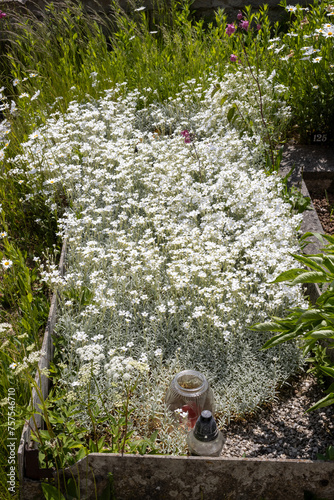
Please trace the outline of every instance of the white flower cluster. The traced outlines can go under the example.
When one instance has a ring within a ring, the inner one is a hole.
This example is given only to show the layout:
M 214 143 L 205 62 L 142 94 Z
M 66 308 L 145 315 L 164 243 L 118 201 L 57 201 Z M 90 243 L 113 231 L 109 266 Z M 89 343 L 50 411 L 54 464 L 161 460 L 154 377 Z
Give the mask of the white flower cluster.
M 59 223 L 59 233 L 68 240 L 67 273 L 63 280 L 53 268 L 44 277 L 59 286 L 64 300 L 56 328 L 64 338 L 63 362 L 67 365 L 62 377 L 76 390 L 83 390 L 82 369 L 86 376 L 91 365 L 102 389 L 109 387 L 111 380 L 131 378 L 132 373 L 145 372 L 146 385 L 137 397 L 138 412 L 164 414 L 163 395 L 175 368 L 193 368 L 204 372 L 214 389 L 217 410 L 226 414 L 246 412 L 272 396 L 278 381 L 285 379 L 301 362 L 295 346 L 284 345 L 278 350 L 258 352 L 269 335 L 250 332 L 250 326 L 303 301 L 300 288 L 269 284 L 280 273 L 296 264 L 289 253 L 298 251 L 296 229 L 302 219 L 300 215 L 291 216 L 290 207 L 281 197 L 282 185 L 278 175 L 267 176 L 263 169 L 262 119 L 256 106 L 256 85 L 241 72 L 226 75 L 222 82 L 212 75 L 205 84 L 190 80 L 175 99 L 138 110 L 142 97 L 138 91 L 127 92 L 124 83 L 108 91 L 96 102 L 79 103 L 72 101 L 65 115 L 55 114 L 22 145 L 23 153 L 14 159 L 12 175 L 26 175 L 28 179 L 40 175 L 47 179 L 42 188 L 53 206 L 55 189 L 61 184 L 71 202 Z M 266 120 L 287 120 L 290 111 L 279 98 L 284 88 L 261 76 Z M 234 103 L 252 118 L 258 134 L 241 136 L 228 122 L 227 113 Z M 131 350 L 131 356 L 119 354 L 121 348 Z M 171 449 L 162 442 L 163 450 Z
M 110 350 L 111 357 L 111 361 L 105 365 L 105 372 L 107 376 L 115 381 L 119 380 L 121 377 L 125 382 L 134 381 L 139 377 L 141 373 L 149 371 L 149 365 L 141 361 L 137 361 L 130 356 L 128 357 L 123 356 L 115 355 L 115 350 Z

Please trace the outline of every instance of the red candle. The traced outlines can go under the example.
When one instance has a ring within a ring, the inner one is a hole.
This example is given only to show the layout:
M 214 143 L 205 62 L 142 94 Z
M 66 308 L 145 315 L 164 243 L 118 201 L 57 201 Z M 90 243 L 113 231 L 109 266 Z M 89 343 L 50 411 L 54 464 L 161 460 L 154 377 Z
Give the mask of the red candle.
M 198 411 L 197 407 L 192 407 L 188 405 L 186 405 L 182 406 L 182 412 L 188 412 L 188 424 L 189 428 L 193 428 L 195 425 L 198 418 L 200 414 Z

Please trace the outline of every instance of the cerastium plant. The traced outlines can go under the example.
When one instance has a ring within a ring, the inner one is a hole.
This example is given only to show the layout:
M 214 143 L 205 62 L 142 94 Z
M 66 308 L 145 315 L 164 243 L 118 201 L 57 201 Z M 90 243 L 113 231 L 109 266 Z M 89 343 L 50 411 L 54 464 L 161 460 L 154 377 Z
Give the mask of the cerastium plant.
M 66 114 L 55 113 L 22 144 L 22 153 L 16 156 L 11 175 L 31 177 L 37 170 L 45 177 L 43 195 L 54 205 L 54 191 L 62 187 L 70 204 L 59 221 L 59 234 L 68 241 L 67 272 L 63 279 L 55 268 L 45 269 L 43 279 L 56 288 L 62 297 L 56 331 L 62 343 L 57 359 L 61 366 L 60 385 L 67 390 L 66 400 L 70 404 L 76 402 L 80 411 L 77 416 L 97 440 L 106 430 L 96 427 L 88 400 L 113 415 L 123 408 L 125 436 L 130 431 L 135 440 L 147 439 L 158 430 L 157 447 L 161 452 L 178 454 L 186 451 L 184 430 L 173 427 L 174 417 L 165 409 L 164 398 L 171 377 L 182 368 L 195 368 L 205 373 L 215 392 L 218 418 L 222 422 L 234 415 L 255 410 L 262 402 L 272 398 L 276 389 L 302 362 L 297 347 L 288 345 L 265 355 L 257 353 L 268 336 L 254 336 L 249 327 L 272 313 L 281 313 L 289 306 L 303 303 L 300 290 L 282 286 L 278 292 L 268 282 L 293 262 L 288 252 L 297 252 L 296 228 L 301 220 L 301 215 L 291 215 L 290 205 L 281 198 L 282 184 L 278 175 L 269 176 L 264 172 L 266 147 L 257 131 L 263 129 L 261 115 L 255 111 L 254 81 L 245 80 L 244 70 L 225 75 L 223 81 L 213 74 L 202 81 L 190 80 L 175 98 L 160 104 L 151 102 L 152 89 L 127 91 L 125 83 L 107 90 L 97 99 L 71 103 Z M 232 103 L 237 102 L 254 108 L 254 132 L 242 134 L 228 122 L 227 115 Z M 265 112 L 271 117 L 270 95 L 275 94 L 274 110 L 279 119 L 289 118 L 289 108 L 278 97 L 286 90 L 258 72 L 262 90 L 267 97 Z M 124 381 L 143 364 L 148 366 L 136 383 L 124 389 Z M 185 141 L 185 130 L 196 138 L 196 145 Z M 147 98 L 151 104 L 144 108 L 139 103 Z M 117 362 L 118 375 L 109 367 Z

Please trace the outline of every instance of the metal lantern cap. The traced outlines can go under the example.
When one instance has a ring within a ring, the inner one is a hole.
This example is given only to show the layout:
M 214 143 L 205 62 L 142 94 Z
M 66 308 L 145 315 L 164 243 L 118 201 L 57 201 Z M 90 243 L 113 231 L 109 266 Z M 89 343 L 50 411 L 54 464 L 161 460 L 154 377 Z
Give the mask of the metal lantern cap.
M 197 421 L 195 425 L 194 432 L 194 437 L 198 440 L 203 442 L 207 442 L 214 441 L 217 437 L 219 433 L 215 420 L 212 415 L 212 413 L 208 410 L 203 410 Z

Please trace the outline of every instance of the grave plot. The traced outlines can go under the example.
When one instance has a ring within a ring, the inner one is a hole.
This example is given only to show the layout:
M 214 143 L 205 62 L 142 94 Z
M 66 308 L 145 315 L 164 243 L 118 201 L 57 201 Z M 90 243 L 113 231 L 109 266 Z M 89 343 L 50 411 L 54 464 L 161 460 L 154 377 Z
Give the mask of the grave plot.
M 235 100 L 242 84 L 242 74 L 220 83 L 215 78 L 206 92 L 197 86 L 198 102 L 187 102 L 188 89 L 168 104 L 137 112 L 138 93 L 122 94 L 118 88 L 96 102 L 83 105 L 73 102 L 66 116 L 55 116 L 24 145 L 25 153 L 16 159 L 18 174 L 22 163 L 29 162 L 28 175 L 43 174 L 52 205 L 54 189 L 64 189 L 71 203 L 59 224 L 62 237 L 67 240 L 66 274 L 62 278 L 55 267 L 44 271 L 44 279 L 53 282 L 60 297 L 58 318 L 55 329 L 58 354 L 57 361 L 61 368 L 59 387 L 66 392 L 67 401 L 78 406 L 77 418 L 88 428 L 91 421 L 86 401 L 95 403 L 100 416 L 117 415 L 125 400 L 131 405 L 130 428 L 140 440 L 158 430 L 157 451 L 169 454 L 185 454 L 185 427 L 175 425 L 175 420 L 164 404 L 164 395 L 174 374 L 186 367 L 204 372 L 214 390 L 217 418 L 220 423 L 254 410 L 266 401 L 272 400 L 278 385 L 288 378 L 301 364 L 300 352 L 293 344 L 260 353 L 259 349 L 271 334 L 260 335 L 249 330 L 250 325 L 304 302 L 300 289 L 269 284 L 278 274 L 292 266 L 291 252 L 298 252 L 296 230 L 302 216 L 292 216 L 290 206 L 281 196 L 282 187 L 278 175 L 267 176 L 263 169 L 263 144 L 259 136 L 240 136 L 225 118 L 230 105 L 226 96 Z M 97 429 L 108 447 L 112 438 L 108 424 Z M 124 447 L 122 438 L 117 451 L 130 451 Z M 247 97 L 251 102 L 251 89 L 246 89 Z

